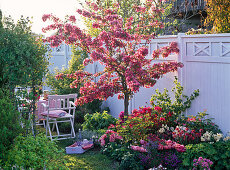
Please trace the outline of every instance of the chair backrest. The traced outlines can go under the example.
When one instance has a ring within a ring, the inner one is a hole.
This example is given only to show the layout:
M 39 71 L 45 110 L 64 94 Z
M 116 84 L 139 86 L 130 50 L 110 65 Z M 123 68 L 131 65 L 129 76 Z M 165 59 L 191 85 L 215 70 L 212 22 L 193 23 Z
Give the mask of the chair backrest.
M 66 95 L 48 95 L 48 100 L 49 110 L 53 110 L 58 109 L 66 110 L 70 108 L 71 107 L 70 102 L 70 101 L 75 102 L 76 98 L 77 98 L 77 94 L 68 94 Z

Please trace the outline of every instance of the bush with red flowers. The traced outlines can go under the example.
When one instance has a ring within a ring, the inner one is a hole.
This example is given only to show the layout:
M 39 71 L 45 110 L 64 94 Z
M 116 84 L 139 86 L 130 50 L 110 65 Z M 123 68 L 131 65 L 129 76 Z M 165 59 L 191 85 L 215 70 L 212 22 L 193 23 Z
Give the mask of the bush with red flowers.
M 137 110 L 138 109 L 133 110 L 132 114 L 128 117 L 126 121 L 124 122 L 122 115 L 122 113 L 120 114 L 120 118 L 117 124 L 116 125 L 116 129 L 118 133 L 122 136 L 123 136 L 125 141 L 133 143 L 134 142 L 139 141 L 142 139 L 146 140 L 150 133 L 151 134 L 156 134 L 156 133 L 161 126 L 166 123 L 171 122 L 171 118 L 173 114 L 174 113 L 168 112 L 170 113 L 164 113 L 160 107 L 156 107 L 153 109 L 150 107 L 144 107 Z

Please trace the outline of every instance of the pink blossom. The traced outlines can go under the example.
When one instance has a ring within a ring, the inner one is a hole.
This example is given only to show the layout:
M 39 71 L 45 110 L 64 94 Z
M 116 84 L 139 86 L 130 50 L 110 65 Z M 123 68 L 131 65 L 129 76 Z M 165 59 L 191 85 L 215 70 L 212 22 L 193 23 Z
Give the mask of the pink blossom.
M 116 133 L 116 132 L 112 130 L 108 130 L 107 129 L 106 134 L 113 133 L 111 134 Z
M 174 147 L 175 147 L 175 149 L 179 152 L 185 152 L 186 150 L 185 146 L 183 145 L 179 145 L 181 144 L 176 143 Z
M 76 22 L 76 20 L 75 16 L 70 16 L 69 19 L 69 21 L 74 22 Z
M 82 14 L 82 10 L 81 9 L 77 9 L 77 12 L 80 14 Z
M 147 143 L 145 140 L 140 140 L 140 144 L 143 145 Z
M 133 150 L 141 152 L 147 152 L 147 150 L 143 147 L 137 146 L 133 146 L 132 144 L 131 149 Z
M 122 140 L 124 138 L 122 136 L 116 135 L 116 139 Z
M 49 14 L 44 14 L 42 17 L 43 22 L 44 22 L 52 16 Z
M 116 140 L 115 135 L 113 132 L 110 136 L 110 140 L 108 141 L 112 142 L 115 142 L 115 138 Z
M 162 108 L 158 106 L 155 106 L 154 109 L 155 110 L 159 112 L 162 112 Z
M 165 121 L 165 118 L 161 117 L 160 116 L 160 121 Z
M 99 28 L 101 26 L 97 23 L 93 23 L 92 26 L 94 28 Z
M 124 99 L 124 95 L 122 94 L 118 94 L 118 99 Z
M 90 59 L 89 58 L 85 58 L 87 59 L 84 59 L 83 64 L 85 66 L 89 64 L 90 63 Z
M 110 127 L 109 125 L 108 129 L 113 128 L 114 128 L 116 127 L 112 124 L 110 124 Z
M 160 144 L 158 146 L 158 150 L 163 150 L 164 149 L 164 145 Z

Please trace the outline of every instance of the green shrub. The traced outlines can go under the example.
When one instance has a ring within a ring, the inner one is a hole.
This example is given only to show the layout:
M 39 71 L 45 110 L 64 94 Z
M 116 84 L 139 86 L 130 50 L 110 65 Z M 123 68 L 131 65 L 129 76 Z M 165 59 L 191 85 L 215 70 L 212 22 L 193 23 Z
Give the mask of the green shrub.
M 102 101 L 98 99 L 94 99 L 92 102 L 84 104 L 82 107 L 85 108 L 87 113 L 91 113 L 92 114 L 98 112 L 102 111 L 101 110 Z
M 122 157 L 122 160 L 119 167 L 120 170 L 141 170 L 145 168 L 141 165 L 137 156 L 137 154 L 128 152 Z
M 144 167 L 140 164 L 138 156 L 139 153 L 136 152 L 132 150 L 128 149 L 128 144 L 123 144 L 123 145 L 119 143 L 113 142 L 112 142 L 103 147 L 102 152 L 104 154 L 111 158 L 111 159 L 116 160 L 120 162 L 119 169 L 124 170 L 135 170 L 144 169 Z
M 45 169 L 43 168 L 52 169 L 67 169 L 64 165 L 64 156 L 63 151 L 59 150 L 57 146 L 54 142 L 49 140 L 45 135 L 41 134 L 40 134 L 35 137 L 31 135 L 29 135 L 25 137 L 21 135 L 16 138 L 14 143 L 14 147 L 9 151 L 7 165 L 9 167 L 15 166 L 21 169 L 27 169 L 31 168 L 36 169 Z
M 198 158 L 201 157 L 209 159 L 213 162 L 213 168 L 216 169 L 230 169 L 230 140 L 226 141 L 227 142 L 222 141 L 214 143 L 207 143 L 191 144 L 186 146 L 186 153 L 185 151 L 182 155 L 183 165 L 186 169 L 189 169 L 193 167 L 193 160 Z
M 9 98 L 9 94 L 8 92 L 4 92 L 0 89 L 0 133 L 0 163 L 2 159 L 2 161 L 5 162 L 7 158 L 6 157 L 7 152 L 12 144 L 16 136 L 20 133 L 22 129 L 20 125 L 19 117 L 19 113 L 13 105 L 11 99 Z
M 115 125 L 114 124 L 116 123 L 117 119 L 108 114 L 107 111 L 103 111 L 102 113 L 96 112 L 98 113 L 90 114 L 86 114 L 84 118 L 85 120 L 86 121 L 82 124 L 83 130 L 94 130 L 107 129 L 110 125 L 111 124 Z
M 150 102 L 153 107 L 153 108 L 157 106 L 161 107 L 163 111 L 164 112 L 168 113 L 169 111 L 174 113 L 178 116 L 187 109 L 190 108 L 192 100 L 194 100 L 199 94 L 199 90 L 195 90 L 189 97 L 183 94 L 183 88 L 177 78 L 175 76 L 174 85 L 175 83 L 175 87 L 173 87 L 171 91 L 174 92 L 174 102 L 168 93 L 168 90 L 166 89 L 161 93 L 157 88 L 156 93 L 157 94 L 152 95 Z

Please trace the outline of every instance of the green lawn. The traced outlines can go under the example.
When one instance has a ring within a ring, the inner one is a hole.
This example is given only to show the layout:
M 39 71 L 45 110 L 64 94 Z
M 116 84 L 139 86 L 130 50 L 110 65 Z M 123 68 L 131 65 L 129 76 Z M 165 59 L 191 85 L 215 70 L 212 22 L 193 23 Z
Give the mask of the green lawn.
M 118 169 L 118 162 L 116 162 L 110 159 L 106 156 L 101 153 L 100 152 L 100 148 L 94 148 L 82 154 L 76 154 L 66 155 L 65 158 L 67 161 L 66 166 L 71 169 L 78 169 L 103 170 L 114 170 Z M 73 143 L 71 140 L 62 140 L 64 141 L 59 141 L 58 144 L 62 149 L 65 149 L 66 146 L 68 146 Z

